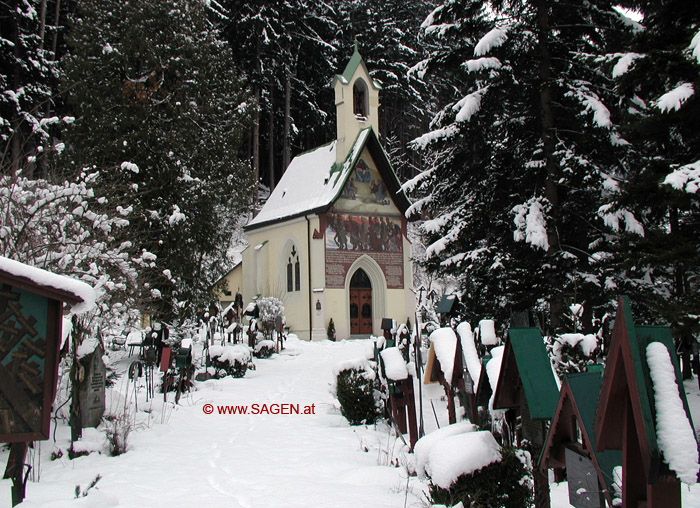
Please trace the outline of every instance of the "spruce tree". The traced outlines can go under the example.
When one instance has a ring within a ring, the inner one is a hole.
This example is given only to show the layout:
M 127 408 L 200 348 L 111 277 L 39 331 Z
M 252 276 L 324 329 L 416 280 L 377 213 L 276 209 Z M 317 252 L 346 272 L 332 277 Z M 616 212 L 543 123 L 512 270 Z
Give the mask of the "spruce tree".
M 83 167 L 94 167 L 110 202 L 130 211 L 129 238 L 137 254 L 151 253 L 151 266 L 141 274 L 143 282 L 142 307 L 168 318 L 182 310 L 185 302 L 195 304 L 198 299 L 208 299 L 209 288 L 221 273 L 230 239 L 249 203 L 250 171 L 238 156 L 250 111 L 249 94 L 239 73 L 233 68 L 231 51 L 209 24 L 204 5 L 196 0 L 157 0 L 146 2 L 111 0 L 99 4 L 80 0 L 70 38 L 70 54 L 64 59 L 67 100 L 75 115 L 75 123 L 67 133 L 66 165 L 76 171 Z
M 43 3 L 39 0 L 21 0 L 17 2 L 0 2 L 0 149 L 2 153 L 0 172 L 8 173 L 22 169 L 25 176 L 32 176 L 38 167 L 40 173 L 45 173 L 45 157 L 53 155 L 57 147 L 50 144 L 52 131 L 62 121 L 52 113 L 52 104 L 54 89 L 57 79 L 57 69 L 51 54 L 46 48 L 44 40 L 46 35 L 45 20 L 41 17 Z
M 615 259 L 623 276 L 617 279 L 620 290 L 630 295 L 641 320 L 671 323 L 679 334 L 697 332 L 698 284 L 700 277 L 700 253 L 697 234 L 700 209 L 697 190 L 700 177 L 700 105 L 700 12 L 693 3 L 671 0 L 630 0 L 624 5 L 641 13 L 641 20 L 635 26 L 634 38 L 621 52 L 610 56 L 607 70 L 616 78 L 616 90 L 622 96 L 624 137 L 632 143 L 632 164 L 611 207 L 633 209 L 644 226 L 644 235 L 625 238 L 617 247 Z
M 456 275 L 461 282 L 470 320 L 490 316 L 506 324 L 512 312 L 535 310 L 546 332 L 566 331 L 563 319 L 571 302 L 586 302 L 585 330 L 594 327 L 593 311 L 608 304 L 604 259 L 609 257 L 609 242 L 599 210 L 623 168 L 627 147 L 615 124 L 612 80 L 600 71 L 597 57 L 613 52 L 626 36 L 626 27 L 609 2 L 480 2 L 464 0 L 440 5 L 424 22 L 423 37 L 432 47 L 430 56 L 413 69 L 421 77 L 441 83 L 441 98 L 448 102 L 433 119 L 430 131 L 414 142 L 434 157 L 436 162 L 410 183 L 419 197 L 412 210 L 429 216 L 423 227 L 427 240 L 426 267 L 434 273 Z M 631 213 L 626 216 L 632 229 L 639 223 Z

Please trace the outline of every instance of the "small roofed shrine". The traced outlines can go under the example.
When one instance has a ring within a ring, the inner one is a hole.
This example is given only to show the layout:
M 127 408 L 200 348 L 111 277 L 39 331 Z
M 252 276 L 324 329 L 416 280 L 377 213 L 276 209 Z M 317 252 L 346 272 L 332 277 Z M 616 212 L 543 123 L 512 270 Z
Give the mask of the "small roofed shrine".
M 514 422 L 517 415 L 521 416 L 523 438 L 527 439 L 538 446 L 543 446 L 548 422 L 553 417 L 560 391 L 542 337 L 538 328 L 511 328 L 509 332 L 502 360 L 498 384 L 495 391 L 493 409 L 506 409 L 513 412 L 507 420 Z
M 94 306 L 96 296 L 93 288 L 82 282 L 37 268 L 0 256 L 0 379 L 0 442 L 12 443 L 4 477 L 13 479 L 12 496 L 13 505 L 20 503 L 24 496 L 27 475 L 23 475 L 28 442 L 49 439 L 51 409 L 56 392 L 59 350 L 61 345 L 64 303 L 69 305 L 73 314 L 85 312 Z
M 595 434 L 593 428 L 594 417 L 603 378 L 600 371 L 567 375 L 563 381 L 559 399 L 540 460 L 540 468 L 544 470 L 566 468 L 570 503 L 577 508 L 603 508 L 606 504 L 613 506 L 614 490 L 614 469 L 622 464 L 622 453 L 617 450 L 598 452 L 595 445 Z
M 598 403 L 594 419 L 595 439 L 597 451 L 622 450 L 622 502 L 625 507 L 672 508 L 681 507 L 680 482 L 695 484 L 698 473 L 698 446 L 686 398 L 670 328 L 666 326 L 635 326 L 632 316 L 630 300 L 623 296 L 619 301 Z

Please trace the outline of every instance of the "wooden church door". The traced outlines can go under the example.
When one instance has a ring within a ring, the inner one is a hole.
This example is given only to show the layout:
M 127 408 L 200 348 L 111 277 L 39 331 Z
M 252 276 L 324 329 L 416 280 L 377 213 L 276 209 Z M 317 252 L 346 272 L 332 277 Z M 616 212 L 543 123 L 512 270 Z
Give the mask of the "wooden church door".
M 372 314 L 372 291 L 370 279 L 362 269 L 358 269 L 352 277 L 350 284 L 350 313 L 351 335 L 370 335 L 373 329 Z

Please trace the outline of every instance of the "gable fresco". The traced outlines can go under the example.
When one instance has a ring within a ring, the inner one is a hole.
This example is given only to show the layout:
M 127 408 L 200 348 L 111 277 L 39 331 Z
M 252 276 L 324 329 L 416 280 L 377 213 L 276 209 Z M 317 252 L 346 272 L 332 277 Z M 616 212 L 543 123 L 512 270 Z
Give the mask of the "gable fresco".
M 375 165 L 366 148 L 365 148 L 349 176 L 340 196 L 334 204 L 333 211 L 383 214 L 401 216 L 389 195 L 387 189 Z
M 322 223 L 325 233 L 326 269 L 326 287 L 331 288 L 344 288 L 349 267 L 360 257 L 365 254 L 371 257 L 381 267 L 387 282 L 387 289 L 402 289 L 404 285 L 403 254 L 404 220 L 388 195 L 383 181 L 372 161 L 365 150 L 353 170 L 340 196 L 329 213 L 322 216 Z

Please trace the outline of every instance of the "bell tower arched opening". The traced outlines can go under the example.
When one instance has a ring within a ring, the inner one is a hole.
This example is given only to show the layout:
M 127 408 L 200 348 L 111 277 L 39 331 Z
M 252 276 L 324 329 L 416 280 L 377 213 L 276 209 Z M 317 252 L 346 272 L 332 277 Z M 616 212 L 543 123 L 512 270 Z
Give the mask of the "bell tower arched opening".
M 366 120 L 369 114 L 369 101 L 367 84 L 361 79 L 357 79 L 353 86 L 353 111 L 356 118 Z

